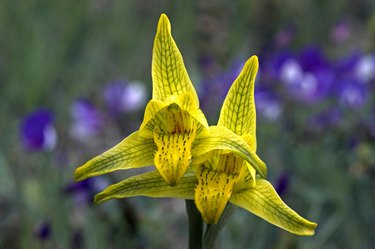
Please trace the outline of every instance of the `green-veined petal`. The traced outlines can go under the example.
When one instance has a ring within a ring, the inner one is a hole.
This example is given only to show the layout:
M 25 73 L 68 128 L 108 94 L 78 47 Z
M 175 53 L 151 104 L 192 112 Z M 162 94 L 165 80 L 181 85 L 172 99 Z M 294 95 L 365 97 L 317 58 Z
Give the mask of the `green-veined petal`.
M 162 121 L 155 118 L 157 113 L 159 112 L 168 106 L 168 104 L 158 100 L 153 100 L 152 98 L 146 106 L 145 110 L 144 117 L 142 124 L 140 125 L 139 132 L 141 136 L 149 138 L 153 138 L 153 136 L 154 126 L 160 124 Z
M 292 233 L 300 235 L 313 235 L 317 224 L 309 221 L 299 215 L 285 204 L 276 192 L 270 183 L 264 179 L 257 179 L 256 185 L 237 193 L 233 192 L 230 202 L 249 211 L 271 223 Z
M 244 140 L 250 147 L 255 153 L 257 148 L 256 137 L 254 136 L 249 134 L 245 134 L 241 136 Z
M 208 129 L 209 125 L 208 126 L 207 120 L 204 114 L 201 109 L 198 109 L 197 112 L 197 116 L 194 116 L 202 125 L 204 128 Z M 199 134 L 199 131 L 198 132 Z
M 149 172 L 134 176 L 116 184 L 111 185 L 106 189 L 100 193 L 95 196 L 95 203 L 100 203 L 108 200 L 114 198 L 123 198 L 137 196 L 160 197 L 169 197 L 187 199 L 194 199 L 194 188 L 197 181 L 194 172 L 190 171 L 185 174 L 182 178 L 179 185 L 175 187 L 172 187 L 166 183 L 166 181 L 160 175 L 157 171 Z
M 171 26 L 167 16 L 163 13 L 160 17 L 154 42 L 152 64 L 153 95 L 153 99 L 161 100 L 162 101 L 172 95 L 179 95 L 186 92 L 192 92 L 196 106 L 199 106 L 199 101 L 195 90 L 191 82 L 185 67 L 182 56 L 171 34 Z
M 247 163 L 249 162 L 245 162 L 247 167 L 246 168 L 244 167 L 241 168 L 239 179 L 251 179 L 250 183 L 252 184 L 250 186 L 254 187 L 256 183 L 256 170 Z M 247 172 L 249 174 L 251 178 L 247 177 L 246 176 Z M 249 170 L 244 170 L 247 169 Z
M 225 99 L 220 115 L 218 123 L 219 126 L 224 126 L 239 135 L 250 134 L 253 138 L 252 144 L 249 145 L 253 148 L 256 148 L 256 114 L 254 96 L 254 83 L 257 71 L 258 71 L 258 59 L 256 56 L 252 56 L 245 64 L 242 71 L 232 85 Z
M 77 181 L 85 179 L 89 177 L 95 176 L 111 172 L 117 170 L 123 169 L 138 168 L 153 165 L 154 155 L 156 148 L 153 139 L 142 138 L 137 131 L 128 136 L 121 142 L 109 150 L 85 163 L 85 164 L 76 169 L 75 174 L 75 178 Z
M 267 168 L 264 162 L 254 153 L 246 142 L 239 136 L 235 134 L 226 128 L 219 126 L 210 126 L 210 135 L 206 137 L 200 138 L 195 140 L 193 144 L 193 149 L 192 151 L 193 157 L 205 156 L 205 154 L 213 150 L 219 150 L 230 151 L 240 156 L 249 163 L 248 166 L 254 167 L 261 176 L 265 178 L 267 174 Z

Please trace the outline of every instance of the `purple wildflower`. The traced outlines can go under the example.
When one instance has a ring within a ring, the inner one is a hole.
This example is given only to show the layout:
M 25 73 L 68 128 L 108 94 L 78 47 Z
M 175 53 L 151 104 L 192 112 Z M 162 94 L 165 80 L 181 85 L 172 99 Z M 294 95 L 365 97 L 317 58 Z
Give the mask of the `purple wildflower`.
M 334 62 L 335 66 L 335 71 L 338 76 L 342 78 L 353 77 L 353 74 L 358 66 L 358 62 L 359 62 L 362 56 L 362 55 L 359 51 L 355 51 L 349 54 L 349 55 L 339 59 Z
M 35 230 L 35 235 L 40 239 L 38 240 L 44 241 L 49 239 L 51 235 L 52 231 L 51 233 L 52 228 L 51 227 L 51 223 L 48 221 L 46 221 L 40 224 L 39 224 Z
M 104 90 L 104 99 L 106 103 L 108 108 L 112 115 L 116 115 L 123 112 L 129 112 L 136 111 L 143 107 L 146 101 L 146 90 L 143 84 L 136 81 L 128 83 L 124 80 L 118 80 L 113 83 L 108 85 Z
M 324 99 L 330 91 L 331 86 L 334 80 L 334 72 L 320 50 L 315 47 L 309 47 L 304 50 L 296 57 L 292 57 L 287 59 L 281 64 L 279 72 L 279 78 L 285 85 L 290 94 L 301 102 L 308 103 L 315 103 Z
M 20 130 L 22 143 L 25 149 L 30 150 L 36 151 L 41 150 L 52 150 L 56 146 L 57 138 L 56 132 L 55 128 L 53 124 L 53 114 L 49 111 L 45 109 L 37 109 L 26 116 L 22 121 Z
M 280 101 L 274 94 L 269 91 L 265 90 L 257 90 L 256 88 L 255 93 L 255 100 L 257 112 L 260 116 L 265 118 L 270 121 L 275 121 L 279 118 L 282 113 L 282 106 Z
M 297 59 L 301 66 L 303 71 L 311 72 L 315 72 L 325 68 L 329 68 L 330 66 L 328 61 L 323 52 L 319 47 L 315 46 L 309 46 L 302 50 L 298 55 Z
M 369 55 L 365 55 L 360 58 L 355 68 L 355 72 L 358 79 L 364 82 L 369 82 L 369 81 L 374 79 L 375 77 L 375 54 L 367 54 Z
M 290 85 L 300 81 L 303 79 L 303 73 L 302 69 L 300 65 L 296 59 L 288 59 L 288 60 L 283 62 L 283 63 L 280 67 L 279 76 L 283 82 L 285 82 Z
M 355 109 L 361 108 L 365 103 L 366 103 L 367 99 L 366 89 L 363 83 L 358 81 L 357 79 L 354 79 L 350 80 L 342 81 L 341 84 L 339 91 L 338 89 L 339 98 L 340 102 L 345 106 Z
M 102 115 L 89 100 L 85 99 L 80 99 L 75 101 L 71 109 L 71 114 L 73 118 L 73 123 L 71 128 L 71 132 L 74 137 L 80 140 L 84 140 L 98 134 L 102 131 L 103 125 L 104 123 Z
M 91 204 L 93 202 L 93 198 L 94 194 L 101 191 L 105 189 L 106 186 L 108 186 L 108 183 L 104 178 L 100 177 L 95 177 L 97 178 L 92 178 L 88 179 L 78 182 L 72 182 L 65 186 L 64 189 L 64 193 L 69 195 L 72 196 L 76 204 L 81 205 Z
M 289 181 L 290 175 L 287 171 L 285 171 L 280 174 L 276 180 L 275 189 L 277 193 L 281 196 L 285 195 L 287 191 L 289 185 Z
M 293 56 L 291 52 L 287 51 L 283 51 L 272 55 L 272 56 L 264 61 L 262 59 L 260 62 L 260 68 L 262 73 L 262 77 L 266 80 L 272 80 L 270 81 L 277 80 L 277 82 L 280 78 L 281 71 L 284 64 L 286 62 L 293 58 Z

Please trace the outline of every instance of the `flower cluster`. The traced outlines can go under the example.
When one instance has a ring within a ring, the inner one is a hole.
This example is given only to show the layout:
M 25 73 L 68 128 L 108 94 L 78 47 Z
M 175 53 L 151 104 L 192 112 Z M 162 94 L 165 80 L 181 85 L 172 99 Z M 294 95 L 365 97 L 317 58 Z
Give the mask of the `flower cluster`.
M 122 80 L 116 80 L 107 84 L 103 90 L 103 101 L 105 102 L 106 112 L 97 108 L 88 98 L 79 98 L 72 103 L 70 110 L 71 117 L 70 134 L 74 140 L 82 142 L 88 142 L 93 138 L 98 136 L 103 133 L 104 128 L 108 121 L 115 121 L 121 114 L 125 113 L 130 115 L 139 110 L 144 105 L 144 101 L 146 94 L 143 84 L 137 81 L 129 82 Z M 21 122 L 19 134 L 22 146 L 29 151 L 49 151 L 54 150 L 58 143 L 58 133 L 54 124 L 54 114 L 51 110 L 43 108 L 37 108 L 25 116 Z
M 197 208 L 207 224 L 217 224 L 228 202 L 252 212 L 265 220 L 290 232 L 301 235 L 313 235 L 317 224 L 304 219 L 291 209 L 283 202 L 270 183 L 266 180 L 267 170 L 265 163 L 256 154 L 257 145 L 256 134 L 256 116 L 254 96 L 254 83 L 258 67 L 258 59 L 253 55 L 245 64 L 242 70 L 232 85 L 224 101 L 217 125 L 209 126 L 203 113 L 200 108 L 199 100 L 193 85 L 185 68 L 182 56 L 172 36 L 170 23 L 166 15 L 162 14 L 158 24 L 154 44 L 152 62 L 152 73 L 153 89 L 152 98 L 146 106 L 143 122 L 138 129 L 114 147 L 77 168 L 75 172 L 75 180 L 82 180 L 114 171 L 155 165 L 155 170 L 134 176 L 112 185 L 95 196 L 95 202 L 99 203 L 114 198 L 124 198 L 134 196 L 165 197 L 181 198 L 194 200 Z
M 318 46 L 309 46 L 297 52 L 284 51 L 268 56 L 267 61 L 261 69 L 261 74 L 260 81 L 255 93 L 259 111 L 261 115 L 272 121 L 277 119 L 284 109 L 283 102 L 294 101 L 301 104 L 312 107 L 322 105 L 326 107 L 325 113 L 332 112 L 332 118 L 336 119 L 338 113 L 344 112 L 348 110 L 359 110 L 365 108 L 368 104 L 370 100 L 369 92 L 375 88 L 375 54 L 355 52 L 346 57 L 333 60 L 328 58 Z

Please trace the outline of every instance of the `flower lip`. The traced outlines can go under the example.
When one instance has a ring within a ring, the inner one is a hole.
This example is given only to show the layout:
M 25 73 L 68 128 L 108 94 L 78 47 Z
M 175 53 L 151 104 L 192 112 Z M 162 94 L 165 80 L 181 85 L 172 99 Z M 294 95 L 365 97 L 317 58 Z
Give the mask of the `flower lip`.
M 170 186 L 176 186 L 179 182 L 187 170 L 190 165 L 192 156 L 191 150 L 193 142 L 195 138 L 195 129 L 189 131 L 166 133 L 160 133 L 157 129 L 155 132 L 154 140 L 157 147 L 155 154 L 154 164 L 163 178 L 168 182 Z

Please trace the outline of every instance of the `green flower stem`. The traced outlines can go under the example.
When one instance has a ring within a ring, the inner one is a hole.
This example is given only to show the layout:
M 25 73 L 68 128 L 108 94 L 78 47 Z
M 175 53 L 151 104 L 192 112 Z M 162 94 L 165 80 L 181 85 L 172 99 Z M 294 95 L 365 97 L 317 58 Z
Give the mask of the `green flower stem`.
M 203 223 L 202 218 L 200 213 L 196 207 L 194 201 L 192 200 L 187 200 L 185 201 L 186 205 L 186 208 L 188 217 L 189 233 L 189 249 L 201 249 L 202 247 L 203 227 Z
M 235 210 L 235 206 L 229 203 L 228 203 L 223 213 L 220 218 L 218 223 L 213 225 L 207 225 L 207 227 L 204 238 L 203 243 L 203 249 L 218 249 L 217 244 L 219 240 L 219 236 L 221 231 L 225 225 L 229 217 L 233 214 Z

